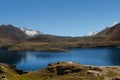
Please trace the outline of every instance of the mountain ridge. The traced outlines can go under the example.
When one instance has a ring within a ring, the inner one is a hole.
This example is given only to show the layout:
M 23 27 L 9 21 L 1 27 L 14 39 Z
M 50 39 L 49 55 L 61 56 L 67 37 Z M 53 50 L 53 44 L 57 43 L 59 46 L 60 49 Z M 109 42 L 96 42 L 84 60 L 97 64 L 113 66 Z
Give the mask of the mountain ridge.
M 120 22 L 113 24 L 112 26 L 108 27 L 105 29 L 96 34 L 96 36 L 106 36 L 110 38 L 110 39 L 115 41 L 118 40 L 116 41 L 120 40 Z
M 0 26 L 0 35 L 1 37 L 13 40 L 20 41 L 18 40 L 23 40 L 27 39 L 28 36 L 25 34 L 18 28 L 17 27 L 10 24 L 5 25 L 5 24 L 1 25 Z
M 0 31 L 1 35 L 0 40 L 0 43 L 2 43 L 2 48 L 3 48 L 7 46 L 7 49 L 10 50 L 15 51 L 13 50 L 18 51 L 53 51 L 51 52 L 56 51 L 69 51 L 65 49 L 72 48 L 80 48 L 97 47 L 120 47 L 120 23 L 118 24 L 116 24 L 97 33 L 97 34 L 90 36 L 75 37 L 61 36 L 52 35 L 48 34 L 36 35 L 31 37 L 25 34 L 25 32 L 16 27 L 12 25 L 4 25 L 0 26 Z M 5 44 L 9 42 L 9 40 L 8 42 L 9 39 L 14 40 L 16 41 L 16 43 L 11 41 L 11 43 L 12 44 L 8 45 Z M 35 32 L 33 30 L 27 29 L 25 29 L 31 32 Z M 1 37 L 8 39 L 4 41 L 3 40 Z

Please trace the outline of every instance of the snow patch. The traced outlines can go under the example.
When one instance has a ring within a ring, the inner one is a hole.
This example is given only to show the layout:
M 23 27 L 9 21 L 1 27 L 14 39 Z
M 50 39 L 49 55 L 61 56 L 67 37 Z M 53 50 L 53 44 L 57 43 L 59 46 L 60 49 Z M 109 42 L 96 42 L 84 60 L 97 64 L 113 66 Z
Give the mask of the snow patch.
M 23 30 L 21 31 L 25 32 L 25 34 L 29 36 L 33 36 L 37 35 L 42 34 L 42 32 L 34 30 L 29 29 L 25 27 L 21 27 L 20 30 Z
M 95 31 L 97 32 L 91 32 L 86 35 L 87 36 L 93 36 L 97 34 L 99 32 Z
M 112 27 L 118 24 L 120 24 L 120 21 L 117 21 L 115 22 L 111 25 L 106 28 L 108 28 Z

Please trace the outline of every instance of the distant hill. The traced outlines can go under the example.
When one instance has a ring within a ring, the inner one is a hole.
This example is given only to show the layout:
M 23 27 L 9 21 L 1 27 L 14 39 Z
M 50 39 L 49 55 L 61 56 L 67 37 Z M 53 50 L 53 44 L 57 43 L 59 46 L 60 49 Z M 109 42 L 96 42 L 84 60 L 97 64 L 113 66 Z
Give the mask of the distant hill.
M 18 40 L 24 40 L 28 38 L 28 36 L 22 31 L 18 28 L 10 24 L 6 25 L 0 25 L 0 37 L 3 38 L 14 40 L 20 41 Z
M 65 36 L 59 36 L 46 34 L 41 34 L 43 35 L 38 35 L 33 37 L 29 39 L 29 41 L 33 41 L 46 42 L 70 42 L 74 40 L 74 38 L 73 37 Z
M 120 41 L 120 22 L 119 22 L 115 24 L 109 27 L 108 27 L 105 29 L 96 34 L 98 36 L 106 36 L 111 40 L 116 41 Z

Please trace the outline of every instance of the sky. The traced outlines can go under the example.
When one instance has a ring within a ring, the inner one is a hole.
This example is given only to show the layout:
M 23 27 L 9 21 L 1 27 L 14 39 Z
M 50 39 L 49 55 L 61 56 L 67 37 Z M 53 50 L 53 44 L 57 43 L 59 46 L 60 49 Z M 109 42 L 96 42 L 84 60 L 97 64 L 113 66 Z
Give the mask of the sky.
M 50 34 L 64 36 L 82 36 L 92 32 L 99 31 L 112 24 L 120 19 L 120 0 L 0 0 L 0 24 L 10 24 L 14 25 L 18 27 L 26 27 L 34 30 L 38 30 L 46 34 Z

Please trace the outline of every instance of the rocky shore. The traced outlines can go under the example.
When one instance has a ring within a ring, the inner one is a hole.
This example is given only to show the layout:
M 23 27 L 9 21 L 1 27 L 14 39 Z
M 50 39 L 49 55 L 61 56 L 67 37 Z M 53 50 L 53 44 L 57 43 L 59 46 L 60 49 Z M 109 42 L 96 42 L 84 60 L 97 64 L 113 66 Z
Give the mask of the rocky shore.
M 15 69 L 15 67 L 12 67 L 5 64 L 0 64 L 0 80 L 120 80 L 120 66 L 96 66 L 84 65 L 71 62 L 56 62 L 58 63 L 53 63 L 47 64 L 49 65 L 44 68 L 44 69 L 36 71 L 28 72 L 24 73 L 26 72 L 19 70 Z

